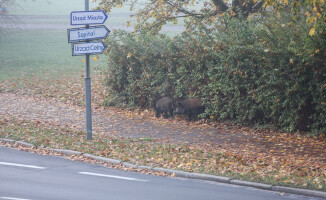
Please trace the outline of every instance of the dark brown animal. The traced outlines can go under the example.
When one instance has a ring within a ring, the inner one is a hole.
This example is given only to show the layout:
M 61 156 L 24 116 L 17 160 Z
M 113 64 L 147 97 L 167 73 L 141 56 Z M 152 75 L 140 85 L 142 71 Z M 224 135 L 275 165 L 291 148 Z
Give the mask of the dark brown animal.
M 189 98 L 191 99 L 186 99 L 181 101 L 177 103 L 176 108 L 174 113 L 177 114 L 181 115 L 184 114 L 188 116 L 188 121 L 190 121 L 192 117 L 196 117 L 200 114 L 204 112 L 205 112 L 205 106 L 202 105 L 202 102 L 200 98 Z
M 164 118 L 168 118 L 168 116 L 173 117 L 173 112 L 174 106 L 172 98 L 168 97 L 164 97 L 160 99 L 156 102 L 155 108 L 156 112 L 156 117 L 159 117 L 162 113 Z

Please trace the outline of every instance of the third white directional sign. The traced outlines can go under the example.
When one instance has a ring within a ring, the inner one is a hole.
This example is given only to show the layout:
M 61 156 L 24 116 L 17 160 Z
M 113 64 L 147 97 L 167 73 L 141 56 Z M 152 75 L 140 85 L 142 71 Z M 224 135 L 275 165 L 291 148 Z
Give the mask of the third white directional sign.
M 72 55 L 74 56 L 83 55 L 100 54 L 104 52 L 106 48 L 105 44 L 102 42 L 90 42 L 88 43 L 73 43 L 72 46 Z
M 72 29 L 68 29 L 68 42 L 70 43 L 83 41 L 90 40 L 98 39 L 102 39 L 106 38 L 110 31 L 106 26 L 102 25 L 93 27 L 85 28 L 80 28 Z
M 98 11 L 75 11 L 70 13 L 70 19 L 71 25 L 83 25 L 98 24 L 102 24 L 106 21 L 107 17 L 106 13 L 104 11 L 100 10 Z

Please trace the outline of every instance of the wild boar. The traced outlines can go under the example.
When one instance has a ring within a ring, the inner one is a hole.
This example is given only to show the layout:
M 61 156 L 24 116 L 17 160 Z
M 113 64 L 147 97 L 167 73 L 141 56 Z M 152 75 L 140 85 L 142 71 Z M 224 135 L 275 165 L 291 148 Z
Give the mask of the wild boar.
M 205 112 L 205 106 L 202 105 L 202 102 L 200 98 L 189 98 L 191 99 L 186 99 L 181 101 L 177 103 L 176 108 L 174 113 L 177 114 L 181 115 L 184 114 L 188 116 L 188 121 L 191 121 L 191 118 L 194 117 L 196 118 L 197 116 L 198 115 L 204 112 Z
M 163 117 L 167 119 L 170 114 L 170 117 L 173 117 L 173 112 L 174 106 L 173 101 L 171 97 L 164 97 L 160 99 L 156 102 L 155 108 L 156 112 L 156 117 L 159 117 L 163 112 Z

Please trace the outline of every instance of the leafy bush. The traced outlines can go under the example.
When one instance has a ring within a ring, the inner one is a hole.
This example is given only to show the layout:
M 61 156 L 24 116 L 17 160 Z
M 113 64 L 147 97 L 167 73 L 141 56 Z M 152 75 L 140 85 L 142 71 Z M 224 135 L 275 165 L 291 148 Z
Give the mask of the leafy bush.
M 173 49 L 176 49 L 170 38 L 163 36 L 163 35 L 155 37 L 146 34 L 136 35 L 122 31 L 118 31 L 108 41 L 110 48 L 108 66 L 108 74 L 107 83 L 111 91 L 112 97 L 117 105 L 124 105 L 145 107 L 152 106 L 154 101 L 162 95 L 172 95 L 174 92 L 174 82 L 171 80 L 175 71 L 175 65 L 176 59 L 173 58 Z
M 216 53 L 216 58 L 220 61 L 218 65 L 209 67 L 209 76 L 211 80 L 205 89 L 209 107 L 208 112 L 221 120 L 233 120 L 237 122 L 252 125 L 262 125 L 271 124 L 277 127 L 288 131 L 301 130 L 325 130 L 325 107 L 325 68 L 322 52 L 325 52 L 325 33 L 312 37 L 308 34 L 310 27 L 301 19 L 293 23 L 287 15 L 280 19 L 273 17 L 248 21 L 232 19 L 228 21 L 228 28 L 223 31 L 214 31 L 210 33 L 223 49 Z
M 225 24 L 217 24 L 213 27 L 201 26 L 195 30 L 190 30 L 172 38 L 163 35 L 153 36 L 143 33 L 136 35 L 122 31 L 118 32 L 107 41 L 110 48 L 109 54 L 107 83 L 111 91 L 112 98 L 117 105 L 124 105 L 144 107 L 153 106 L 156 99 L 162 96 L 172 96 L 176 100 L 192 96 L 198 96 L 202 98 L 206 106 L 205 116 L 219 120 L 226 120 L 253 126 L 272 126 L 289 131 L 303 130 L 308 131 L 314 130 L 320 132 L 326 130 L 326 72 L 325 25 L 320 24 L 318 28 L 319 34 L 312 36 L 308 35 L 310 28 L 302 18 L 293 22 L 289 16 L 284 15 L 280 18 L 271 17 L 257 18 L 250 20 L 244 20 L 226 17 L 224 19 Z

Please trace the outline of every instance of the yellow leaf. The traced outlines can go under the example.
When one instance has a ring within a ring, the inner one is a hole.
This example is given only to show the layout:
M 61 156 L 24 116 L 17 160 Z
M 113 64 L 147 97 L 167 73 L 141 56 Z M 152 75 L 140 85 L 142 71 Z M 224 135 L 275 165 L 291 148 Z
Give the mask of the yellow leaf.
M 129 20 L 127 23 L 127 27 L 130 27 L 132 24 Z
M 213 17 L 210 17 L 210 21 L 212 22 L 216 22 L 216 20 L 215 16 L 211 16 Z
M 206 34 L 203 32 L 201 32 L 200 35 L 203 36 Z
M 116 8 L 122 8 L 122 7 L 121 3 L 120 5 L 117 5 Z
M 315 50 L 315 54 L 316 54 L 321 50 L 317 49 Z
M 322 87 L 323 89 L 326 88 L 326 84 L 325 83 Z
M 84 64 L 86 62 L 85 58 L 83 58 L 82 61 Z
M 128 53 L 127 56 L 127 58 L 130 58 L 133 54 L 132 53 Z
M 98 56 L 96 56 L 92 59 L 95 61 L 97 61 L 98 60 Z
M 312 36 L 315 34 L 315 28 L 314 27 L 309 31 L 309 35 Z
M 268 3 L 268 1 L 264 1 L 264 3 L 262 7 L 266 7 Z
M 214 116 L 212 115 L 211 114 L 210 119 L 214 119 Z
M 288 4 L 288 0 L 284 0 L 284 2 L 287 6 Z

